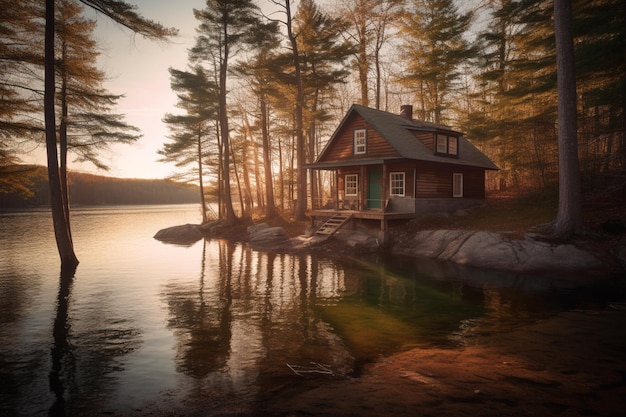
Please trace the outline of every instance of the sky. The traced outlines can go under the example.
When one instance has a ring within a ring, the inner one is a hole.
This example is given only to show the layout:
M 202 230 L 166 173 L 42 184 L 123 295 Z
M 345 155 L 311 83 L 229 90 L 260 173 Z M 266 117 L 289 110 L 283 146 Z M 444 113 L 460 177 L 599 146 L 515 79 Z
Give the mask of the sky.
M 138 11 L 146 18 L 159 22 L 167 27 L 176 27 L 179 31 L 179 36 L 169 43 L 161 43 L 147 40 L 124 29 L 101 14 L 94 15 L 98 25 L 94 37 L 101 48 L 100 67 L 111 79 L 105 85 L 111 93 L 126 95 L 119 102 L 115 112 L 125 114 L 127 122 L 139 128 L 143 136 L 136 144 L 114 146 L 106 160 L 112 170 L 106 173 L 89 166 L 80 166 L 79 170 L 105 175 L 124 178 L 164 178 L 177 169 L 172 165 L 156 161 L 161 157 L 156 153 L 167 140 L 168 130 L 162 119 L 166 112 L 176 112 L 176 97 L 170 88 L 169 67 L 186 70 L 188 51 L 195 42 L 197 22 L 193 15 L 193 8 L 202 9 L 205 4 L 204 0 L 173 1 L 169 0 L 130 0 L 128 3 L 137 5 Z
M 156 162 L 160 157 L 157 152 L 167 140 L 168 131 L 162 119 L 166 112 L 176 112 L 176 97 L 170 88 L 169 67 L 186 70 L 188 51 L 195 43 L 197 21 L 193 15 L 193 9 L 203 9 L 205 0 L 126 0 L 137 7 L 137 11 L 145 18 L 156 21 L 167 27 L 176 27 L 180 34 L 169 43 L 149 41 L 116 24 L 103 15 L 85 9 L 85 16 L 96 20 L 97 27 L 93 35 L 100 50 L 99 67 L 110 78 L 104 85 L 111 93 L 124 95 L 113 112 L 126 115 L 126 122 L 139 128 L 143 136 L 134 145 L 116 145 L 111 147 L 111 152 L 102 155 L 103 161 L 110 167 L 110 171 L 99 170 L 92 165 L 76 163 L 70 159 L 69 166 L 70 170 L 123 178 L 164 178 L 176 170 L 175 165 Z M 26 163 L 36 163 L 45 165 L 45 149 L 40 148 L 22 160 Z

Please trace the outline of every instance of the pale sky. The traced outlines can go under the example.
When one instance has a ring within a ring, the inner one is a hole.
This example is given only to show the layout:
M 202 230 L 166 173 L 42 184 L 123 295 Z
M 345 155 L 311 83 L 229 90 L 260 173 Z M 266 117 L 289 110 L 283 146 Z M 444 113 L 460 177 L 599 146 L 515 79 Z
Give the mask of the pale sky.
M 98 21 L 94 36 L 100 50 L 99 67 L 110 79 L 104 86 L 112 93 L 125 95 L 113 112 L 126 115 L 126 122 L 139 128 L 143 136 L 133 145 L 112 146 L 110 153 L 102 155 L 102 160 L 111 168 L 109 172 L 96 169 L 93 165 L 69 161 L 70 170 L 123 178 L 164 178 L 175 170 L 175 166 L 156 161 L 160 156 L 156 153 L 167 139 L 168 131 L 162 119 L 166 112 L 176 112 L 176 95 L 171 91 L 168 68 L 172 67 L 183 70 L 187 68 L 187 51 L 195 42 L 197 22 L 193 15 L 193 8 L 202 9 L 205 5 L 205 0 L 127 0 L 129 4 L 137 5 L 139 13 L 145 18 L 159 22 L 167 27 L 176 27 L 179 31 L 179 36 L 169 43 L 160 43 L 147 40 L 114 23 L 107 17 L 86 9 L 85 15 Z M 24 163 L 46 164 L 45 150 L 43 146 L 22 158 Z
M 95 32 L 95 37 L 102 50 L 100 58 L 100 69 L 104 70 L 111 79 L 106 86 L 113 94 L 125 94 L 124 98 L 119 101 L 116 113 L 126 114 L 126 121 L 141 129 L 143 136 L 136 144 L 115 146 L 107 161 L 111 168 L 109 173 L 98 172 L 86 165 L 80 169 L 100 174 L 126 178 L 164 178 L 175 170 L 175 166 L 156 161 L 159 157 L 157 152 L 166 140 L 168 132 L 162 118 L 166 112 L 176 112 L 176 95 L 171 91 L 168 68 L 187 69 L 187 50 L 193 46 L 197 21 L 193 15 L 192 8 L 201 9 L 205 6 L 205 0 L 186 0 L 182 1 L 160 0 L 133 0 L 128 2 L 137 5 L 139 11 L 144 17 L 159 22 L 167 27 L 176 27 L 179 31 L 179 36 L 170 43 L 159 43 L 143 39 L 122 28 L 103 15 L 96 16 L 98 26 Z
M 170 88 L 169 67 L 184 70 L 188 67 L 188 49 L 194 45 L 198 22 L 193 15 L 193 9 L 204 9 L 206 0 L 127 0 L 128 4 L 137 5 L 137 10 L 143 17 L 158 22 L 167 27 L 173 27 L 179 29 L 179 35 L 169 43 L 149 41 L 112 22 L 109 18 L 86 8 L 85 15 L 98 21 L 94 36 L 101 53 L 98 67 L 105 72 L 110 79 L 104 86 L 112 93 L 126 95 L 119 102 L 114 112 L 126 115 L 126 122 L 139 128 L 144 136 L 133 145 L 112 146 L 110 154 L 101 154 L 102 160 L 110 167 L 110 171 L 97 170 L 93 165 L 69 161 L 69 170 L 123 178 L 163 178 L 176 171 L 176 166 L 156 161 L 161 157 L 156 153 L 167 140 L 168 130 L 162 119 L 166 112 L 177 112 L 175 95 Z M 22 158 L 24 163 L 46 164 L 45 150 L 43 146 Z M 272 3 L 267 0 L 258 0 L 257 4 L 267 12 Z

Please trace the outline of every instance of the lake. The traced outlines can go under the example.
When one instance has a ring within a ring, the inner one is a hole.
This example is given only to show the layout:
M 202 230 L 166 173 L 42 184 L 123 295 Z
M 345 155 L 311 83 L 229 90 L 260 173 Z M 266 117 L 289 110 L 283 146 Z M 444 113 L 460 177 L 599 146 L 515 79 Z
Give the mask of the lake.
M 365 362 L 413 347 L 452 347 L 470 344 L 477 335 L 492 334 L 567 310 L 579 308 L 603 309 L 607 303 L 623 296 L 623 288 L 612 284 L 589 288 L 572 287 L 564 277 L 545 279 L 461 268 L 454 265 L 370 255 L 366 260 L 348 257 L 328 259 L 312 255 L 301 256 L 254 252 L 245 244 L 205 239 L 189 246 L 167 245 L 152 238 L 157 231 L 168 226 L 201 222 L 197 205 L 81 207 L 72 210 L 73 239 L 80 264 L 72 281 L 61 286 L 59 263 L 49 211 L 41 210 L 0 213 L 0 416 L 86 415 L 122 415 L 154 409 L 155 404 L 184 404 L 200 398 L 216 406 L 251 407 L 261 394 L 288 384 L 296 384 L 300 378 L 292 369 L 332 374 L 337 377 L 357 376 Z

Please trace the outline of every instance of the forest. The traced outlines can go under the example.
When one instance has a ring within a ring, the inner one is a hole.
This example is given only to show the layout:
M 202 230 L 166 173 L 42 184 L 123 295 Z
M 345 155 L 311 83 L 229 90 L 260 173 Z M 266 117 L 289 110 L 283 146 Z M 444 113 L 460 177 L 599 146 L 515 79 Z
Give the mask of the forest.
M 191 184 L 179 184 L 169 180 L 116 178 L 70 171 L 68 176 L 69 184 L 70 204 L 74 206 L 149 204 L 186 204 L 199 202 L 198 187 Z M 27 182 L 27 192 L 0 193 L 0 209 L 13 209 L 50 206 L 50 196 L 47 175 L 45 168 L 40 166 L 25 166 L 14 167 L 23 171 L 23 177 Z
M 313 163 L 352 102 L 396 113 L 402 104 L 412 104 L 417 119 L 447 125 L 462 132 L 501 168 L 487 178 L 488 192 L 526 192 L 536 190 L 556 190 L 558 185 L 557 104 L 557 67 L 553 0 L 342 0 L 337 2 L 308 0 L 207 0 L 204 9 L 191 10 L 197 21 L 196 45 L 189 52 L 187 68 L 170 68 L 171 87 L 178 97 L 178 111 L 162 115 L 170 133 L 159 152 L 163 161 L 175 162 L 180 169 L 171 179 L 199 185 L 199 198 L 217 198 L 220 202 L 220 217 L 229 222 L 256 212 L 270 217 L 278 214 L 302 219 L 312 200 L 323 200 L 332 185 L 328 177 L 308 177 L 306 164 Z M 625 136 L 626 14 L 622 0 L 575 0 L 571 2 L 576 83 L 577 150 L 584 193 L 605 189 L 624 193 Z M 114 111 L 118 96 L 101 87 L 106 75 L 96 66 L 98 51 L 92 36 L 95 22 L 84 17 L 84 7 L 102 7 L 114 20 L 152 39 L 175 37 L 175 28 L 133 26 L 133 20 L 123 20 L 124 13 L 137 11 L 125 2 L 48 0 L 56 5 L 54 105 L 61 171 L 67 169 L 68 155 L 106 169 L 100 156 L 112 143 L 136 143 L 141 134 Z M 30 142 L 41 141 L 45 128 L 43 123 L 45 11 L 41 1 L 0 2 L 0 62 L 3 67 L 0 86 L 0 192 L 18 191 L 25 184 L 13 168 Z M 115 16 L 114 3 L 129 6 Z

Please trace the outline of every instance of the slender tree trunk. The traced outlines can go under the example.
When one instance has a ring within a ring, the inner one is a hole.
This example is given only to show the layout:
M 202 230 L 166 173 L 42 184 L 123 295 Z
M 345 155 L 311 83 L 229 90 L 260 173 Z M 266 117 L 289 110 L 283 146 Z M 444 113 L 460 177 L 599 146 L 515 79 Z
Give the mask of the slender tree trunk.
M 46 0 L 45 49 L 45 64 L 44 107 L 46 144 L 48 176 L 51 200 L 51 208 L 56 242 L 61 262 L 61 269 L 67 271 L 75 269 L 78 264 L 78 260 L 74 252 L 69 225 L 66 220 L 60 176 L 56 135 L 55 104 L 55 53 L 54 49 L 55 37 L 55 19 L 54 0 Z
M 285 180 L 284 169 L 279 169 L 279 182 L 280 202 L 281 212 L 285 213 Z M 282 141 L 279 136 L 278 150 L 279 154 L 279 166 L 284 168 L 284 161 L 283 152 Z
M 577 110 L 574 48 L 573 37 L 571 0 L 554 0 L 554 10 L 557 64 L 558 117 L 559 173 L 559 207 L 553 233 L 556 238 L 570 238 L 576 234 L 582 233 L 583 226 L 582 203 L 578 154 L 577 133 Z
M 244 140 L 242 148 L 242 170 L 244 185 L 246 210 L 251 217 L 254 205 L 254 201 L 251 182 L 250 181 L 250 173 L 248 166 L 250 162 L 249 155 L 249 149 L 254 140 L 251 127 L 250 126 L 246 112 L 242 108 L 242 115 L 244 126 Z M 256 160 L 255 156 L 254 160 Z
M 67 161 L 68 155 L 68 138 L 67 134 L 68 128 L 68 115 L 67 90 L 67 76 L 63 70 L 61 92 L 61 119 L 59 129 L 60 178 L 61 190 L 64 214 L 70 239 L 72 239 L 71 233 L 70 212 L 70 203 L 68 179 L 68 165 Z
M 266 199 L 265 209 L 265 213 L 268 218 L 272 218 L 276 216 L 276 210 L 274 198 L 273 180 L 271 160 L 271 147 L 269 133 L 268 120 L 269 118 L 267 102 L 265 97 L 261 97 L 261 127 L 262 133 L 263 155 L 264 174 Z M 282 161 L 280 161 L 281 165 L 282 167 Z
M 204 189 L 203 176 L 203 165 L 202 160 L 203 156 L 202 149 L 202 133 L 201 128 L 198 128 L 197 139 L 197 151 L 198 173 L 198 177 L 200 192 L 202 212 L 202 218 L 203 224 L 208 222 L 207 214 L 206 201 Z
M 286 0 L 285 4 L 287 16 L 287 30 L 293 54 L 295 77 L 297 92 L 297 96 L 295 113 L 296 147 L 297 179 L 297 198 L 294 216 L 296 220 L 301 221 L 306 219 L 305 213 L 307 206 L 307 184 L 305 164 L 305 136 L 303 130 L 303 119 L 304 97 L 303 84 L 301 71 L 300 58 L 295 35 L 292 29 L 292 19 L 290 7 L 290 0 Z
M 248 214 L 247 208 L 247 204 L 244 203 L 244 199 L 242 191 L 241 183 L 237 167 L 237 162 L 235 156 L 232 159 L 233 170 L 235 177 L 235 181 L 239 198 L 239 204 L 241 212 L 241 217 L 247 217 L 249 213 Z M 234 156 L 234 152 L 230 151 L 232 152 Z
M 222 172 L 224 187 L 224 196 L 225 224 L 230 225 L 236 221 L 236 216 L 233 208 L 231 191 L 230 186 L 230 152 L 229 127 L 227 109 L 227 79 L 228 57 L 229 52 L 228 45 L 228 37 L 227 28 L 224 26 L 224 54 L 220 63 L 219 70 L 220 83 L 219 90 L 220 133 L 223 150 L 223 156 L 222 163 L 223 167 Z
M 263 137 L 263 171 L 265 175 L 265 215 L 270 218 L 276 216 L 276 206 L 274 202 L 274 184 L 272 172 L 272 149 L 270 143 L 270 136 L 268 123 L 269 117 L 269 112 L 267 108 L 267 102 L 265 97 L 261 97 L 261 134 Z

